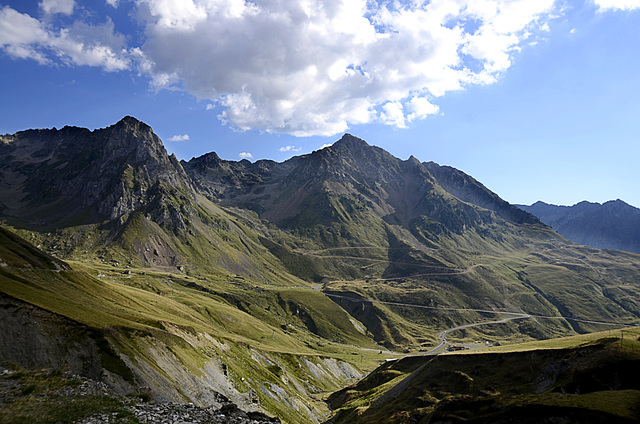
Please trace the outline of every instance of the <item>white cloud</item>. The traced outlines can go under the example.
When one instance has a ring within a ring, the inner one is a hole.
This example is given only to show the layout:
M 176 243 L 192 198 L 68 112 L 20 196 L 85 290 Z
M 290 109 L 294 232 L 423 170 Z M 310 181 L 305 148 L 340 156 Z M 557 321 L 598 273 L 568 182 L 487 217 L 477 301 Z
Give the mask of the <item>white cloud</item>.
M 173 142 L 178 142 L 189 141 L 190 139 L 189 135 L 187 134 L 183 134 L 185 135 L 175 135 L 169 138 L 168 141 Z
M 598 11 L 617 10 L 627 10 L 640 9 L 640 0 L 594 0 L 594 3 L 599 7 Z
M 242 159 L 248 159 L 253 157 L 251 153 L 247 152 L 240 152 L 238 156 Z
M 50 36 L 39 21 L 25 14 L 21 14 L 8 6 L 0 9 L 0 45 L 8 55 L 16 58 L 25 59 L 30 58 L 35 60 L 42 64 L 48 63 L 49 59 L 36 47 L 48 42 Z
M 548 21 L 558 14 L 553 0 L 434 0 L 430 1 L 336 0 L 136 0 L 129 2 L 106 0 L 113 7 L 131 7 L 142 37 L 118 34 L 110 18 L 98 25 L 87 10 L 77 11 L 73 0 L 42 0 L 40 9 L 46 16 L 41 20 L 7 7 L 0 9 L 0 48 L 13 58 L 30 58 L 44 64 L 86 65 L 112 71 L 129 69 L 148 76 L 154 89 L 181 89 L 207 102 L 206 110 L 218 109 L 217 118 L 238 130 L 256 129 L 299 136 L 335 135 L 357 124 L 378 122 L 403 128 L 416 121 L 438 113 L 437 97 L 476 84 L 492 84 L 510 67 L 517 52 L 524 47 L 534 45 L 538 34 L 549 31 Z M 70 18 L 57 18 L 51 14 L 72 14 Z M 139 45 L 127 45 L 135 40 L 141 40 Z
M 416 96 L 411 99 L 407 104 L 407 108 L 409 112 L 407 116 L 408 123 L 418 119 L 423 119 L 430 115 L 434 115 L 439 113 L 439 107 L 431 103 L 425 98 Z
M 283 147 L 282 147 L 278 150 L 281 152 L 287 152 L 291 151 L 294 152 L 298 152 L 302 150 L 302 148 L 296 148 L 295 146 L 291 145 Z
M 45 14 L 58 14 L 69 15 L 73 14 L 73 12 L 75 5 L 75 0 L 43 0 L 38 4 Z
M 389 125 L 393 125 L 400 128 L 406 128 L 404 111 L 402 103 L 398 102 L 388 102 L 382 106 L 381 120 L 384 124 Z
M 125 37 L 114 32 L 114 24 L 109 18 L 103 25 L 91 25 L 78 21 L 69 26 L 62 28 L 54 28 L 37 19 L 6 6 L 0 10 L 0 47 L 11 57 L 22 59 L 32 59 L 42 64 L 51 64 L 59 62 L 69 65 L 82 65 L 99 67 L 107 71 L 114 71 L 128 69 L 131 65 L 130 53 L 125 49 Z
M 331 135 L 344 131 L 351 125 L 378 121 L 399 127 L 437 112 L 433 100 L 452 90 L 459 90 L 470 84 L 489 84 L 511 65 L 513 56 L 536 32 L 544 30 L 545 21 L 553 10 L 553 0 L 434 0 L 430 2 L 415 1 L 406 3 L 359 0 L 286 1 L 202 0 L 137 0 L 139 15 L 144 21 L 147 39 L 142 47 L 150 64 L 148 71 L 158 88 L 178 86 L 200 98 L 209 100 L 223 108 L 218 119 L 240 130 L 257 129 L 300 136 Z

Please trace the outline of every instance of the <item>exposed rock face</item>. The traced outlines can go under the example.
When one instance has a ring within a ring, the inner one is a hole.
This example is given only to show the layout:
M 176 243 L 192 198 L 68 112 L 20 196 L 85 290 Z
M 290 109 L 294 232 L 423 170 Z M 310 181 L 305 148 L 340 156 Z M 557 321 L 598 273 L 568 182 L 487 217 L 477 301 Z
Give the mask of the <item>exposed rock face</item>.
M 622 250 L 631 252 L 640 253 L 640 210 L 620 200 L 616 200 L 598 204 L 584 201 L 572 206 L 557 206 L 538 201 L 531 206 L 517 205 L 522 209 L 538 217 L 541 221 L 550 226 L 560 234 L 575 242 L 597 248 Z
M 131 117 L 126 117 L 109 128 L 92 131 L 83 128 L 65 127 L 60 130 L 29 130 L 0 138 L 0 155 L 5 159 L 0 167 L 0 178 L 4 186 L 0 206 L 0 211 L 6 216 L 19 218 L 30 223 L 34 227 L 42 227 L 91 223 L 117 219 L 130 212 L 152 205 L 155 199 L 172 191 L 179 191 L 180 195 L 193 198 L 195 194 L 192 183 L 175 157 L 168 155 L 160 140 L 147 125 Z M 180 221 L 174 212 L 155 210 L 155 217 L 163 224 L 180 226 Z
M 203 407 L 188 403 L 131 403 L 132 399 L 112 390 L 107 384 L 70 372 L 48 369 L 11 371 L 0 366 L 0 410 L 5 407 L 12 412 L 2 417 L 20 416 L 17 420 L 6 420 L 2 422 L 23 422 L 27 418 L 43 421 L 41 416 L 25 417 L 24 413 L 15 414 L 15 404 L 23 405 L 35 402 L 41 404 L 53 403 L 75 405 L 76 424 L 105 424 L 138 422 L 142 423 L 163 424 L 186 423 L 219 424 L 275 424 L 281 422 L 279 418 L 269 416 L 261 412 L 255 411 L 246 412 L 221 395 L 217 396 L 218 403 L 214 406 Z M 110 399 L 109 405 L 117 404 L 119 412 L 96 412 L 95 404 L 83 411 L 77 404 L 88 398 Z M 31 382 L 38 378 L 41 382 L 36 388 Z M 126 411 L 131 415 L 122 414 L 122 410 Z M 43 380 L 50 385 L 42 385 Z M 44 422 L 50 422 L 45 417 Z
M 210 358 L 198 372 L 193 372 L 193 364 L 189 364 L 175 354 L 170 345 L 165 345 L 162 340 L 143 333 L 129 340 L 139 349 L 140 356 L 134 356 L 129 352 L 118 351 L 118 341 L 108 340 L 111 336 L 120 341 L 125 337 L 114 329 L 98 330 L 0 293 L 0 361 L 8 361 L 26 369 L 56 369 L 104 383 L 104 387 L 119 395 L 147 394 L 155 401 L 166 405 L 149 406 L 145 405 L 132 408 L 141 422 L 159 422 L 152 419 L 162 414 L 178 416 L 179 412 L 192 414 L 193 422 L 222 423 L 276 423 L 281 421 L 264 415 L 256 388 L 241 392 L 234 386 L 221 357 Z M 363 375 L 351 365 L 334 359 L 315 357 L 288 359 L 307 376 L 305 386 L 297 386 L 303 396 L 318 392 L 312 380 L 350 383 Z M 308 422 L 317 422 L 318 411 L 312 411 L 298 399 L 290 395 L 281 387 L 289 377 L 284 377 L 280 384 L 256 381 L 252 382 L 261 392 L 304 413 Z M 195 335 L 182 332 L 177 328 L 169 328 L 173 335 L 206 349 L 221 345 L 206 334 Z M 267 352 L 263 355 L 255 351 L 255 362 L 265 366 L 276 363 Z M 88 424 L 107 422 L 101 416 L 84 421 Z M 120 364 L 114 369 L 114 362 Z M 183 406 L 188 401 L 190 406 Z
M 80 374 L 95 379 L 100 379 L 102 375 L 102 367 L 100 350 L 93 334 L 85 327 L 68 319 L 48 312 L 0 293 L 0 358 L 14 363 L 26 368 L 42 368 L 63 369 L 76 374 Z
M 262 160 L 252 163 L 247 160 L 243 160 L 239 162 L 223 160 L 213 151 L 202 156 L 193 159 L 188 162 L 181 161 L 181 165 L 197 184 L 199 188 L 211 198 L 217 200 L 242 193 L 245 188 L 262 183 L 272 178 L 272 171 L 281 165 L 269 160 Z

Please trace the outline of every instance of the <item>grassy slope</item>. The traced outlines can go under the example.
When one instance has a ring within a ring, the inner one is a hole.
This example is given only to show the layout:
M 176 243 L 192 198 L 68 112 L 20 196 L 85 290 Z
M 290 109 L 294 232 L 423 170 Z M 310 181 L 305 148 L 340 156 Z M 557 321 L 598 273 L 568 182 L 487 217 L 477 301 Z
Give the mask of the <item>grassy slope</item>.
M 146 362 L 159 374 L 163 374 L 163 367 L 151 352 L 161 345 L 196 378 L 206 378 L 202 368 L 211 361 L 224 363 L 230 379 L 241 394 L 254 388 L 265 409 L 280 416 L 287 422 L 305 422 L 310 416 L 327 413 L 322 404 L 308 394 L 326 392 L 338 389 L 346 377 L 332 375 L 330 370 L 334 360 L 348 361 L 360 369 L 371 369 L 380 358 L 375 343 L 353 324 L 344 311 L 319 292 L 309 287 L 278 286 L 248 279 L 244 277 L 213 274 L 194 276 L 177 273 L 72 262 L 70 268 L 61 262 L 45 256 L 25 243 L 16 245 L 8 232 L 2 230 L 0 248 L 0 290 L 6 294 L 104 332 L 121 354 Z M 308 365 L 301 368 L 301 358 L 307 358 Z M 165 375 L 179 387 L 175 377 Z M 287 402 L 298 405 L 298 409 L 287 406 Z M 371 348 L 363 350 L 355 345 Z
M 96 393 L 80 393 L 79 387 L 86 383 L 74 377 L 62 373 L 58 370 L 44 370 L 32 371 L 14 367 L 11 371 L 0 376 L 0 386 L 5 397 L 0 401 L 0 424 L 27 424 L 36 421 L 42 424 L 71 424 L 82 420 L 94 414 L 108 414 L 117 419 L 121 423 L 137 423 L 138 421 L 131 412 L 125 409 L 124 401 L 105 394 L 103 389 Z
M 370 323 L 396 333 L 396 337 L 386 337 L 389 347 L 425 348 L 433 345 L 434 340 L 425 335 L 436 335 L 441 331 L 459 324 L 492 320 L 496 315 L 470 311 L 447 311 L 437 308 L 461 308 L 521 312 L 547 317 L 563 317 L 628 325 L 640 322 L 640 315 L 636 299 L 640 292 L 636 277 L 640 271 L 640 256 L 630 253 L 611 251 L 600 251 L 568 242 L 549 230 L 545 232 L 538 228 L 528 231 L 526 227 L 512 227 L 512 232 L 505 232 L 501 239 L 492 239 L 475 230 L 450 238 L 440 237 L 440 249 L 431 249 L 428 253 L 446 267 L 436 267 L 426 262 L 415 261 L 407 271 L 389 275 L 376 274 L 374 267 L 366 267 L 359 278 L 338 278 L 325 284 L 323 289 L 327 292 L 376 300 L 389 303 L 367 304 L 339 300 L 341 305 L 366 323 L 367 315 L 375 314 L 378 320 L 368 317 Z M 525 341 L 602 330 L 603 325 L 570 319 L 540 318 L 534 320 L 518 321 L 499 326 L 479 327 L 454 336 L 469 340 L 481 338 L 504 341 Z M 359 249 L 343 250 L 340 254 L 356 256 Z M 417 249 L 407 251 L 403 260 L 408 263 Z M 390 303 L 414 305 L 427 307 L 398 306 Z
M 640 387 L 638 383 L 640 359 L 640 327 L 625 329 L 622 341 L 620 332 L 607 332 L 491 349 L 487 352 L 445 354 L 435 357 L 410 357 L 383 365 L 356 385 L 333 394 L 329 403 L 337 410 L 332 423 L 356 423 L 375 422 L 398 423 L 442 421 L 453 422 L 495 422 L 499 421 L 534 422 L 555 417 L 573 422 L 636 422 L 640 417 Z

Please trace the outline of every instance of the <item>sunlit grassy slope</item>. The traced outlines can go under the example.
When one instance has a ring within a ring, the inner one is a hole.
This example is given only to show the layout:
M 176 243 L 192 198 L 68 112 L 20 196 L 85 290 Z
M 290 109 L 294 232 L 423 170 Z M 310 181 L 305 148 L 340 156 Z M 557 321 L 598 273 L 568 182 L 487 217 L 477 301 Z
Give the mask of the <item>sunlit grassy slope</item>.
M 168 354 L 175 358 L 176 363 L 197 378 L 207 378 L 203 371 L 213 363 L 223 367 L 224 374 L 239 396 L 253 389 L 265 410 L 282 417 L 288 422 L 305 422 L 326 413 L 326 408 L 313 396 L 334 390 L 373 366 L 381 358 L 377 346 L 358 323 L 353 320 L 337 305 L 312 287 L 270 285 L 243 277 L 223 275 L 201 275 L 197 277 L 176 273 L 73 262 L 68 264 L 46 255 L 4 229 L 0 229 L 0 291 L 6 296 L 24 301 L 85 326 L 102 332 L 120 354 L 137 364 L 145 363 L 157 374 L 176 384 L 179 393 L 181 385 L 162 358 Z M 286 406 L 292 402 L 299 405 L 298 409 Z M 185 401 L 193 396 L 184 391 Z
M 341 296 L 333 299 L 367 325 L 380 342 L 396 348 L 421 346 L 425 348 L 433 346 L 434 338 L 439 332 L 460 324 L 493 320 L 501 312 L 518 312 L 535 315 L 534 319 L 514 321 L 507 324 L 475 328 L 452 334 L 453 338 L 459 340 L 487 339 L 501 343 L 551 338 L 566 335 L 603 330 L 612 326 L 634 325 L 640 323 L 639 294 L 640 257 L 632 253 L 599 250 L 577 245 L 558 237 L 553 232 L 537 229 L 526 234 L 505 233 L 503 241 L 487 240 L 474 230 L 441 242 L 440 248 L 431 249 L 425 253 L 441 262 L 439 267 L 426 262 L 413 262 L 409 270 L 381 275 L 374 270 L 383 260 L 369 260 L 369 266 L 362 266 L 362 276 L 354 278 L 337 278 L 323 285 L 324 292 Z M 344 249 L 338 252 L 346 257 L 362 255 L 362 263 L 366 261 L 362 248 Z M 318 257 L 338 261 L 337 252 L 327 250 L 316 253 Z M 398 263 L 387 260 L 386 265 L 390 267 Z M 412 256 L 406 253 L 404 261 L 408 262 Z M 363 302 L 371 298 L 375 302 Z M 418 249 L 406 248 L 410 252 Z
M 465 422 L 537 422 L 555 420 L 562 422 L 636 422 L 640 417 L 640 328 L 634 327 L 616 331 L 611 331 L 491 349 L 469 353 L 454 353 L 437 356 L 414 356 L 386 363 L 357 384 L 333 394 L 328 401 L 336 411 L 332 423 L 359 423 L 382 422 L 388 423 Z

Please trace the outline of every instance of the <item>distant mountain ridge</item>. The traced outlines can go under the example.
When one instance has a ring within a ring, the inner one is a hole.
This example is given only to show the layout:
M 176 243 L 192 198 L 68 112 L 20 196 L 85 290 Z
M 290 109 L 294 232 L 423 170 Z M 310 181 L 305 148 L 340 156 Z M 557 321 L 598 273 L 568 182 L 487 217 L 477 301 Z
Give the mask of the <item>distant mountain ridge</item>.
M 618 199 L 614 201 L 609 201 L 602 204 L 584 201 L 571 206 L 560 206 L 549 204 L 539 201 L 530 206 L 516 205 L 522 209 L 534 215 L 562 235 L 575 242 L 600 249 L 612 249 L 640 253 L 640 210 Z

